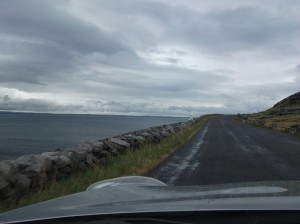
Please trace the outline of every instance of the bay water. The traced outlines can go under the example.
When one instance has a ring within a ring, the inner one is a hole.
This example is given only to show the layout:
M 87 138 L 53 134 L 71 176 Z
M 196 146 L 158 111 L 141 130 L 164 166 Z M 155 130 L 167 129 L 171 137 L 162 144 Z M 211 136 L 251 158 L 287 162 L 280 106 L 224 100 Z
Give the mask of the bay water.
M 146 116 L 131 116 L 109 115 L 81 115 L 59 114 L 48 114 L 22 113 L 0 112 L 0 160 L 9 159 L 13 159 L 25 154 L 35 154 L 74 146 L 81 143 L 99 140 L 128 132 L 166 124 L 170 124 L 180 122 L 187 121 L 187 118 L 181 117 L 168 117 Z

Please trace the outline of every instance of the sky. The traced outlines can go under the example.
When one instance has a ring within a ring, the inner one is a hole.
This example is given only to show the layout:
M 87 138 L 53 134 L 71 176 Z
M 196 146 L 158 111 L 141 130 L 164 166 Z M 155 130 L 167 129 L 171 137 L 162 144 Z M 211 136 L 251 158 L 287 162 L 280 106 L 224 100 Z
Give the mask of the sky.
M 44 112 L 49 113 L 148 115 L 183 116 L 217 113 L 233 114 L 258 112 L 272 107 L 278 101 L 300 90 L 300 0 L 253 0 L 249 1 L 237 0 L 171 0 L 88 0 L 0 0 L 0 111 Z

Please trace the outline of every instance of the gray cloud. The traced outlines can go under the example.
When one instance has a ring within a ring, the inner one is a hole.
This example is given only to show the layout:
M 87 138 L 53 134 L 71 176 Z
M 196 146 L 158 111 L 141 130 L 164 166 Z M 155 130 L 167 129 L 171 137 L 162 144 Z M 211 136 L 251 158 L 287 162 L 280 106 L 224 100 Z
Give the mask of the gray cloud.
M 181 115 L 211 113 L 244 113 L 266 109 L 277 101 L 299 90 L 300 81 L 298 56 L 300 52 L 299 42 L 300 34 L 299 14 L 300 4 L 296 1 L 275 1 L 271 4 L 267 1 L 240 1 L 230 0 L 226 4 L 219 1 L 151 1 L 143 0 L 105 1 L 75 1 L 3 0 L 0 4 L 0 77 L 0 110 L 75 113 L 107 113 L 164 115 Z
M 82 110 L 83 107 L 80 105 L 59 105 L 53 102 L 51 102 L 43 100 L 34 99 L 20 100 L 10 99 L 12 98 L 5 99 L 7 95 L 3 98 L 3 102 L 0 102 L 0 110 L 7 111 L 11 111 L 32 112 L 39 112 L 46 113 L 44 112 L 59 113 L 69 113 Z
M 269 9 L 256 4 L 255 6 L 243 5 L 233 8 L 228 8 L 203 12 L 198 11 L 189 7 L 169 5 L 164 2 L 130 0 L 125 2 L 119 3 L 108 1 L 103 1 L 99 4 L 97 9 L 115 11 L 114 17 L 108 19 L 120 25 L 119 29 L 123 30 L 122 24 L 133 22 L 128 27 L 137 33 L 136 38 L 142 37 L 145 42 L 152 45 L 159 43 L 187 44 L 202 49 L 209 53 L 217 54 L 230 52 L 248 51 L 257 48 L 270 51 L 268 53 L 283 51 L 294 54 L 299 52 L 299 47 L 294 41 L 300 30 L 300 25 L 298 22 L 299 16 L 295 18 L 294 16 L 280 13 L 274 13 L 272 10 L 275 6 L 270 5 Z M 131 35 L 125 32 L 120 33 L 126 39 L 131 40 Z M 214 4 L 220 4 L 218 0 Z M 135 41 L 139 41 L 133 37 Z M 144 27 L 142 23 L 145 22 Z M 124 28 L 128 29 L 126 25 Z
M 5 6 L 0 11 L 0 24 L 1 38 L 3 35 L 2 47 L 3 53 L 13 57 L 7 61 L 0 61 L 0 81 L 5 82 L 25 82 L 37 84 L 41 84 L 45 83 L 50 79 L 55 79 L 57 75 L 72 73 L 76 68 L 75 60 L 78 55 L 90 54 L 94 52 L 100 52 L 101 54 L 110 55 L 122 51 L 126 51 L 130 50 L 126 46 L 119 42 L 115 41 L 112 34 L 102 32 L 99 27 L 86 22 L 75 17 L 70 14 L 64 9 L 66 2 L 56 1 L 47 1 L 43 2 L 36 0 L 21 1 L 17 0 L 11 1 L 3 1 L 1 6 Z

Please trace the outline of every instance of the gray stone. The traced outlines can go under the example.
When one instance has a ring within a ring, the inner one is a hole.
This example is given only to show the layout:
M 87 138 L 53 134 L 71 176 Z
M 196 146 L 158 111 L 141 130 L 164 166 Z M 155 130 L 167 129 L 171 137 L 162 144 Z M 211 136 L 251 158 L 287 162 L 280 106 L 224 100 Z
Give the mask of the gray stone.
M 41 173 L 49 171 L 52 169 L 52 161 L 49 157 L 43 156 L 39 156 L 31 165 L 24 169 L 25 172 L 33 172 L 38 174 Z
M 17 185 L 19 190 L 24 191 L 25 191 L 29 190 L 31 182 L 31 181 L 27 176 L 23 175 L 20 174 L 18 177 Z
M 81 151 L 92 152 L 93 148 L 93 143 L 85 143 L 77 145 L 77 148 L 76 146 L 75 151 Z
M 109 154 L 111 154 L 107 151 L 103 150 L 99 152 L 98 157 L 99 158 L 105 158 L 109 157 Z
M 39 185 L 41 186 L 45 186 L 47 184 L 48 180 L 48 175 L 46 173 L 42 173 L 41 175 L 40 173 L 39 180 Z
M 36 155 L 23 155 L 25 156 L 21 156 L 18 158 L 16 160 L 17 163 L 19 168 L 22 169 L 24 169 L 32 164 L 36 159 Z
M 157 138 L 161 137 L 160 136 L 160 133 L 157 131 L 153 131 L 152 133 L 152 137 L 153 136 Z
M 16 165 L 15 165 L 16 163 L 14 161 L 10 160 L 2 160 L 4 161 L 0 161 L 0 174 L 7 175 L 11 174 L 12 172 L 15 173 L 16 171 Z
M 145 140 L 145 138 L 141 136 L 135 136 L 137 135 L 130 137 L 136 141 L 140 142 L 144 142 Z
M 120 148 L 121 146 L 114 144 L 114 145 L 109 141 L 106 139 L 104 142 L 104 146 L 103 150 L 108 151 L 106 152 L 110 152 L 114 149 L 117 149 L 115 148 L 119 146 Z
M 168 125 L 166 129 L 172 134 L 175 134 L 175 131 L 173 127 L 169 125 L 169 127 Z
M 0 176 L 1 176 L 7 180 L 7 181 L 11 183 L 15 183 L 17 181 L 17 177 L 16 177 L 18 173 L 17 166 L 15 162 L 16 161 L 6 160 L 0 162 Z
M 78 165 L 79 169 L 84 170 L 87 168 L 86 164 L 85 163 L 81 161 L 81 162 L 78 163 Z
M 92 167 L 96 162 L 96 160 L 92 154 L 87 154 L 86 162 L 88 165 L 88 166 Z
M 87 150 L 78 150 L 74 151 L 76 152 L 79 159 L 82 160 L 86 160 L 86 159 L 88 152 Z
M 72 168 L 69 166 L 65 166 L 59 169 L 60 174 L 61 173 L 71 174 L 72 172 Z
M 1 190 L 0 191 L 0 199 L 5 199 L 3 200 L 12 198 L 14 199 L 17 198 L 18 194 L 18 188 L 17 190 L 15 185 L 14 188 L 12 186 L 8 186 L 6 187 Z
M 47 157 L 41 156 L 40 158 L 40 162 L 42 165 L 43 171 L 47 172 L 51 170 L 52 170 L 52 160 Z
M 147 132 L 143 132 L 142 131 L 141 136 L 147 138 L 151 138 L 151 134 L 150 134 Z
M 60 152 L 44 152 L 40 155 L 47 157 L 56 157 L 60 155 L 62 153 Z
M 8 187 L 10 184 L 4 177 L 0 176 L 0 191 Z
M 183 123 L 183 122 L 178 126 L 181 128 L 186 128 L 190 125 L 187 123 Z
M 127 142 L 117 138 L 109 138 L 109 140 L 110 142 L 121 146 L 126 148 L 130 147 L 130 144 Z
M 163 130 L 162 132 L 161 130 L 161 134 L 163 137 L 167 137 L 171 134 L 167 131 Z
M 110 152 L 110 157 L 107 158 L 114 157 L 118 156 L 119 152 L 118 150 L 114 148 L 114 150 L 113 148 Z M 122 154 L 122 151 L 121 152 Z M 123 151 L 123 153 L 124 153 L 124 152 Z
M 66 156 L 63 155 L 58 157 L 54 160 L 55 168 L 57 168 L 58 169 L 64 167 L 68 165 L 70 165 L 71 161 L 70 158 L 69 158 Z
M 92 145 L 92 152 L 97 154 L 98 153 L 102 150 L 103 150 L 104 145 L 103 142 L 99 141 L 95 142 L 93 142 Z

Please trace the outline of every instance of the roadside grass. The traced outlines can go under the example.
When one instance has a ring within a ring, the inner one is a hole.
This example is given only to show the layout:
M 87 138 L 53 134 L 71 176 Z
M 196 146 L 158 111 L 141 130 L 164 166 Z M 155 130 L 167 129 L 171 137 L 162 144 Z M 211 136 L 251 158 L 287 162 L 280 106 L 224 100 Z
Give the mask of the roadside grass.
M 246 122 L 250 124 L 258 126 L 275 130 L 298 137 L 300 137 L 299 134 L 291 134 L 285 131 L 289 128 L 294 125 L 299 125 L 300 123 L 300 114 L 292 114 L 278 115 L 270 116 L 265 112 L 260 112 L 262 113 L 253 114 L 245 119 Z M 258 125 L 256 121 L 260 119 L 263 120 L 265 124 L 261 125 Z
M 300 114 L 288 114 L 290 115 L 286 115 L 276 116 L 266 119 L 266 126 L 268 127 L 272 127 L 272 123 L 277 125 L 277 129 L 281 131 L 283 131 L 288 128 L 292 126 L 292 125 L 299 124 L 300 122 Z
M 199 131 L 212 116 L 206 116 L 194 124 L 194 125 L 164 139 L 159 144 L 151 144 L 142 146 L 140 149 L 134 150 L 129 150 L 126 154 L 111 159 L 106 166 L 96 167 L 88 169 L 84 171 L 74 173 L 71 177 L 61 181 L 53 181 L 45 187 L 36 190 L 25 195 L 20 200 L 12 200 L 4 202 L 1 202 L 0 208 L 0 212 L 11 210 L 58 197 L 83 191 L 92 183 L 116 177 L 134 175 L 144 175 L 163 161 L 195 134 Z

